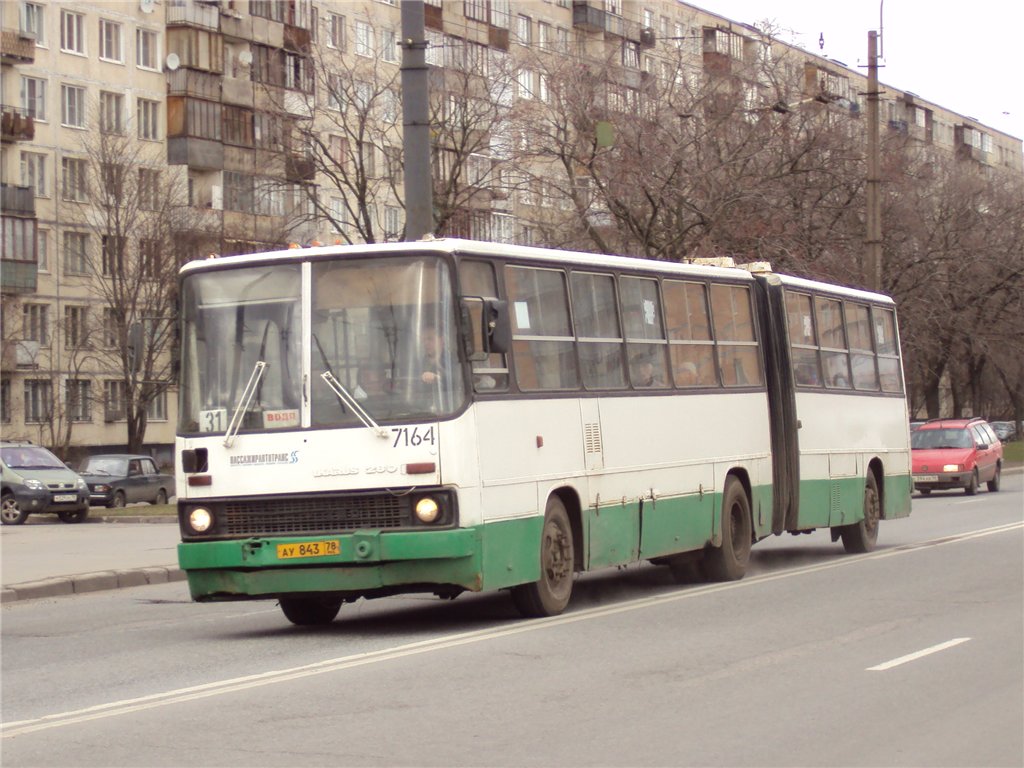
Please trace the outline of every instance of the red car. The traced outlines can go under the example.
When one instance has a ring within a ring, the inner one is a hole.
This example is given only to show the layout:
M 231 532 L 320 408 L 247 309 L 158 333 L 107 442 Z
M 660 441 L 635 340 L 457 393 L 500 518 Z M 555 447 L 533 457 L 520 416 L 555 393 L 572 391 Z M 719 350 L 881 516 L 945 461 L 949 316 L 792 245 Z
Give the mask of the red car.
M 913 487 L 925 496 L 933 490 L 961 488 L 969 495 L 975 494 L 981 482 L 986 482 L 989 491 L 999 491 L 1003 455 L 1002 444 L 988 423 L 980 418 L 966 419 L 939 419 L 928 421 L 911 431 Z

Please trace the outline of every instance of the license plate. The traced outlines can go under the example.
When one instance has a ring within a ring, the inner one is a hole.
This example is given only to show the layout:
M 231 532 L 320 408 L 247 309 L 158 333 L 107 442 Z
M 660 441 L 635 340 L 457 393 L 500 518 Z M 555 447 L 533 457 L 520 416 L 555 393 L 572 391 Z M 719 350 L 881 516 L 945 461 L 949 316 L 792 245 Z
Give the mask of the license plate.
M 277 559 L 311 558 L 333 556 L 340 554 L 340 540 L 322 540 L 317 541 L 277 545 Z
M 913 477 L 914 482 L 937 482 L 939 478 L 935 475 L 917 475 Z
M 69 503 L 77 501 L 77 494 L 57 494 L 53 496 L 53 501 L 56 503 Z

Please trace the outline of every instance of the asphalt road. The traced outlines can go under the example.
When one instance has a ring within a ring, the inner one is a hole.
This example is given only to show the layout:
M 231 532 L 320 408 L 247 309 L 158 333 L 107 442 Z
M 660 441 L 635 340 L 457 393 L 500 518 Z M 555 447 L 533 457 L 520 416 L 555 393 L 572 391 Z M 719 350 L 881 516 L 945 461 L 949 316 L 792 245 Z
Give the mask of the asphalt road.
M 647 565 L 583 576 L 567 614 L 550 620 L 520 620 L 505 594 L 470 595 L 447 604 L 430 597 L 391 598 L 345 606 L 336 624 L 316 630 L 291 627 L 272 603 L 191 604 L 184 584 L 173 583 L 5 605 L 2 610 L 3 766 L 494 765 L 1021 766 L 1024 762 L 1024 500 L 1021 475 L 1013 475 L 999 494 L 938 494 L 915 500 L 911 518 L 883 524 L 879 550 L 866 556 L 848 556 L 823 533 L 758 543 L 746 579 L 728 584 L 675 586 L 664 569 Z

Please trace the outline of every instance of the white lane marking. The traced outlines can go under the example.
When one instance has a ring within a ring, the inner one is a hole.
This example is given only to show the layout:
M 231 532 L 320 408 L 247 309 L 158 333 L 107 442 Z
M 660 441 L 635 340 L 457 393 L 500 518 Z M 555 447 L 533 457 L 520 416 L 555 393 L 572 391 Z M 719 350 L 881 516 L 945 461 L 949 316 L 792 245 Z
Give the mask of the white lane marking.
M 900 657 L 866 669 L 866 671 L 885 671 L 956 646 L 971 640 L 972 638 L 963 637 L 965 638 L 956 638 L 946 642 L 909 654 Z
M 26 720 L 0 724 L 0 739 L 100 719 L 108 718 L 160 707 L 289 681 L 311 676 L 418 655 L 544 629 L 550 627 L 607 617 L 636 610 L 736 589 L 743 589 L 788 578 L 855 565 L 868 560 L 882 559 L 1024 528 L 1022 521 L 875 552 L 769 574 L 739 581 L 710 585 L 652 597 L 639 598 L 612 606 L 589 609 L 550 618 L 525 620 L 504 628 L 479 630 L 407 644 L 381 650 L 332 659 L 301 666 L 223 680 Z

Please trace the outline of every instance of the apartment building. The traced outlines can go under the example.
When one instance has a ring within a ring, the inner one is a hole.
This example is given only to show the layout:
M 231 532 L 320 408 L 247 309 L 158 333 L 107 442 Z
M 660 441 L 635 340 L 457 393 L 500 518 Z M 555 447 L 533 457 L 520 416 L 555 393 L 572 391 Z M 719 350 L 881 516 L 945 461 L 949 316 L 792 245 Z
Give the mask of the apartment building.
M 89 145 L 102 135 L 127 136 L 160 154 L 161 185 L 182 185 L 189 213 L 174 258 L 250 252 L 297 243 L 402 239 L 401 83 L 399 0 L 356 3 L 321 0 L 13 0 L 0 4 L 2 135 L 3 320 L 2 433 L 53 445 L 55 420 L 73 448 L 125 445 L 124 375 L 102 351 L 104 331 L 115 309 L 96 286 L 113 258 L 108 251 L 112 236 L 96 226 L 97 202 L 89 193 Z M 550 159 L 523 145 L 521 125 L 552 100 L 552 77 L 568 63 L 600 62 L 602 107 L 638 115 L 654 84 L 668 82 L 694 90 L 710 80 L 729 82 L 741 115 L 817 109 L 862 131 L 867 81 L 862 71 L 781 43 L 756 29 L 679 2 L 653 0 L 426 0 L 426 34 L 435 110 L 432 117 L 435 176 L 461 180 L 434 203 L 445 234 L 538 245 L 565 220 L 579 214 L 570 197 L 586 195 L 590 179 L 583 172 L 567 186 L 546 169 Z M 1021 140 L 887 85 L 882 100 L 882 132 L 996 171 L 1022 174 Z M 163 389 L 149 407 L 146 445 L 167 447 L 174 441 L 174 390 Z M 588 227 L 610 227 L 608 212 L 592 206 L 586 213 Z

